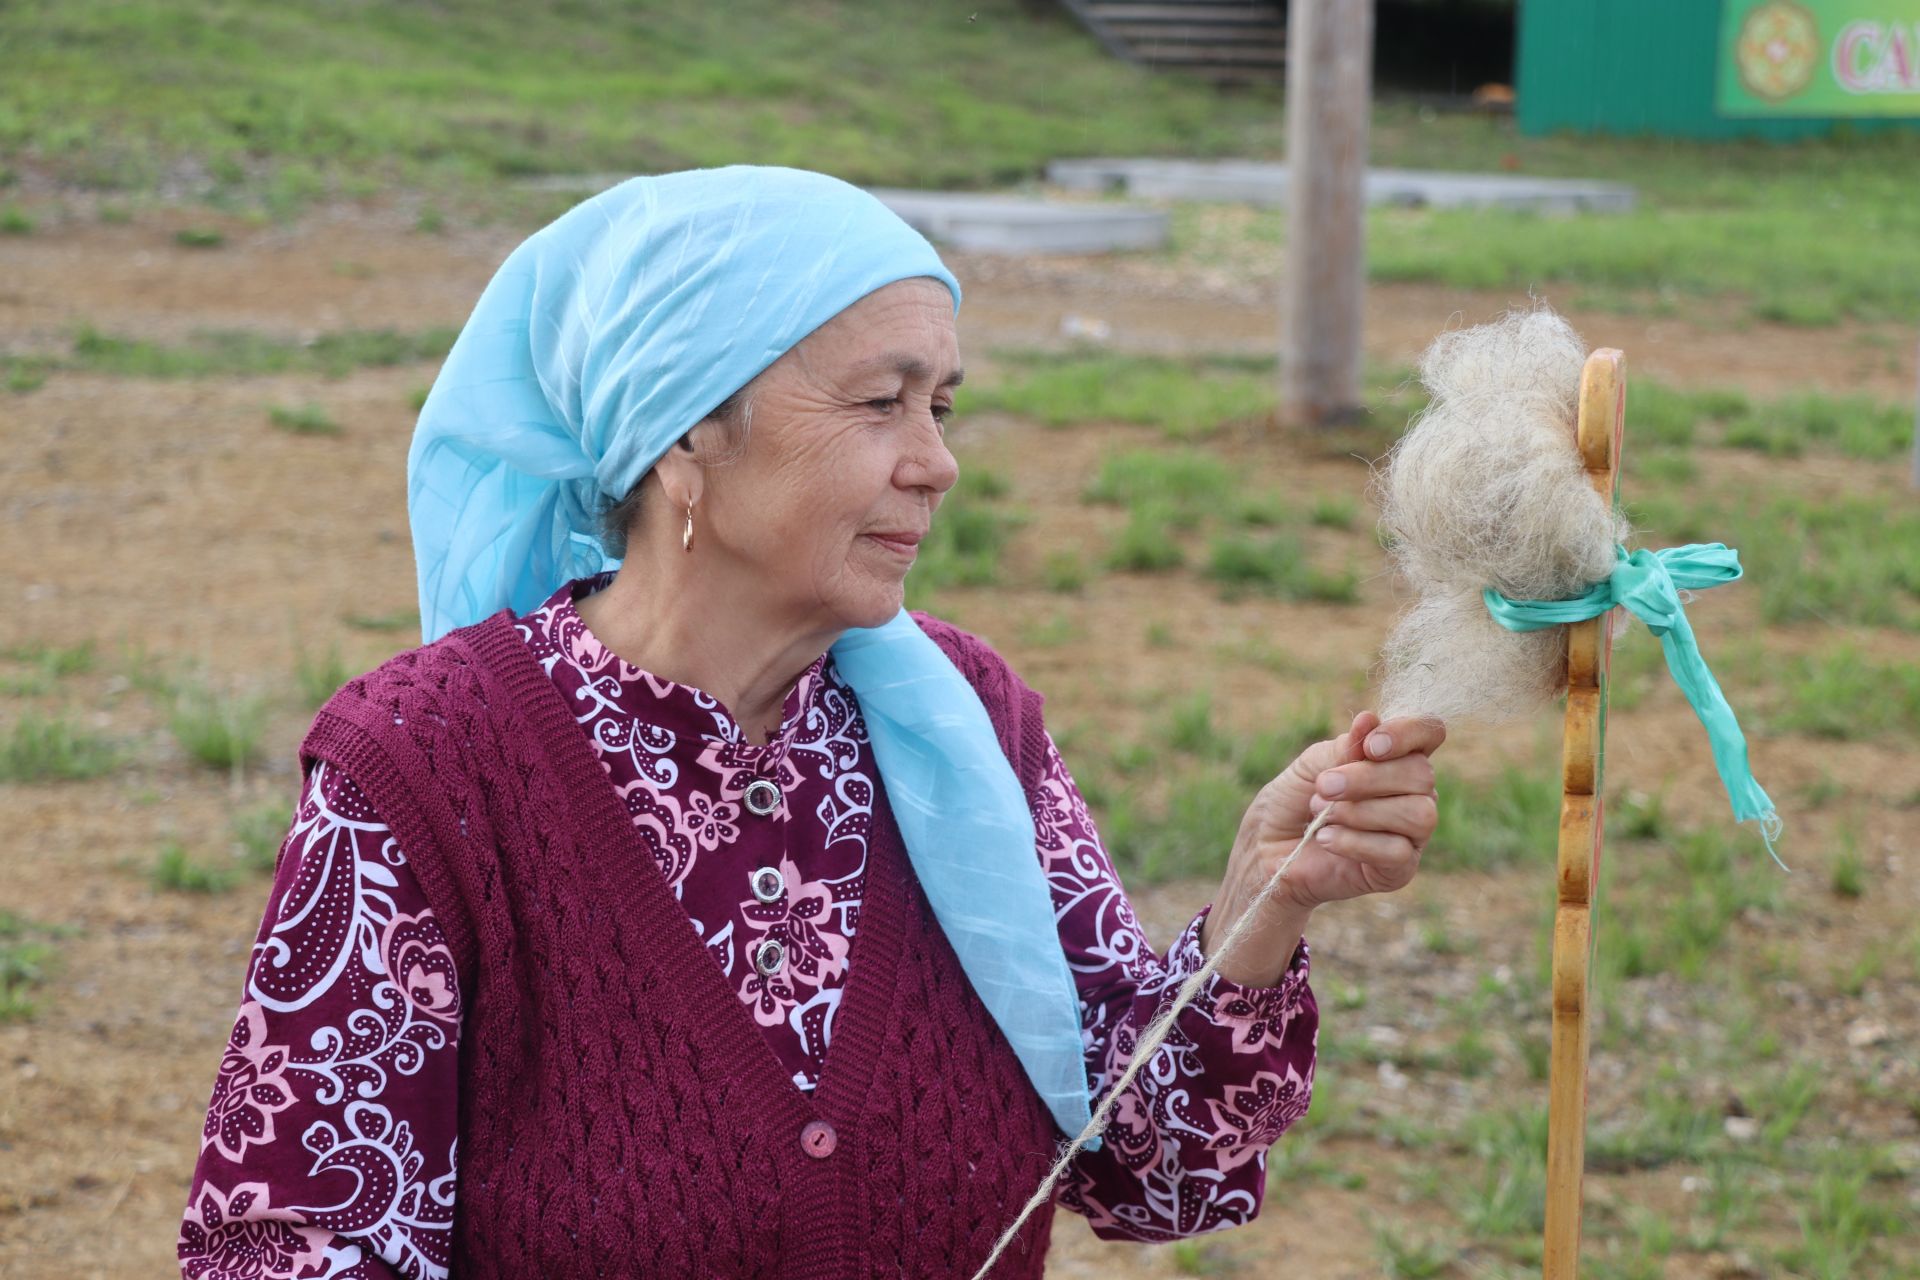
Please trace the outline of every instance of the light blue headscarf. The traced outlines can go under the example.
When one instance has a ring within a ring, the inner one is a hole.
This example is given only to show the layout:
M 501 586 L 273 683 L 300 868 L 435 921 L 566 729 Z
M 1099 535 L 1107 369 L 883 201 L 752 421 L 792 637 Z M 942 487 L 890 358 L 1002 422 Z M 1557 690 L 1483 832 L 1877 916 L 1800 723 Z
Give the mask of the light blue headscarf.
M 602 501 L 623 498 L 685 432 L 819 325 L 872 291 L 900 279 L 931 276 L 950 288 L 957 315 L 961 289 L 929 243 L 872 195 L 825 174 L 780 167 L 735 166 L 632 178 L 577 206 L 518 246 L 491 280 L 438 375 L 419 419 L 408 460 L 408 497 L 425 641 L 509 607 L 524 614 L 565 582 L 615 565 L 594 534 Z M 1026 799 L 975 690 L 904 610 L 879 628 L 847 630 L 831 648 L 838 670 L 857 695 L 882 777 L 916 874 L 964 969 L 1062 1130 L 1076 1134 L 1091 1117 L 1076 990 L 1064 955 Z

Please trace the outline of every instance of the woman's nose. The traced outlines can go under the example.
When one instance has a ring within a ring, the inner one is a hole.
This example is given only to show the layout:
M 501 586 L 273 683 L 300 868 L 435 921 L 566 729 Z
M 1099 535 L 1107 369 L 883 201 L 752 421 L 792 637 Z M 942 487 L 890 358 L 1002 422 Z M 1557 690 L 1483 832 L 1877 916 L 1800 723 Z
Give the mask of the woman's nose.
M 959 470 L 957 461 L 945 443 L 942 427 L 929 411 L 921 425 L 921 431 L 916 434 L 916 447 L 905 463 L 906 481 L 909 485 L 930 487 L 943 494 L 957 482 Z

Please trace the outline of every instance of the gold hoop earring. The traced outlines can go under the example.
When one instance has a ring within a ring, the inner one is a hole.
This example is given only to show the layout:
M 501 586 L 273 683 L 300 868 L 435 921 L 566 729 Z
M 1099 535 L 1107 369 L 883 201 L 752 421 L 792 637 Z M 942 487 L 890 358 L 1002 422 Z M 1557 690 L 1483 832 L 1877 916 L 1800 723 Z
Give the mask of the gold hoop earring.
M 683 550 L 690 553 L 692 545 L 693 533 L 693 503 L 691 498 L 687 505 L 686 520 L 683 532 Z

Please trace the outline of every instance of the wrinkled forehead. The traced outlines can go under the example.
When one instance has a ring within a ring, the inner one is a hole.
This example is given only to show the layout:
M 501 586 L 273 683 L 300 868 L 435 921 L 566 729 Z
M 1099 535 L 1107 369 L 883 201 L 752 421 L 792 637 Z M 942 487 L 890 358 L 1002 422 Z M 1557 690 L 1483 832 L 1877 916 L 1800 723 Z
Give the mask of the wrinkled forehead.
M 950 293 L 942 281 L 928 277 L 912 277 L 885 285 L 841 310 L 794 346 L 793 357 L 813 369 L 847 375 L 898 374 L 914 381 L 935 381 L 948 386 L 960 382 L 958 332 Z

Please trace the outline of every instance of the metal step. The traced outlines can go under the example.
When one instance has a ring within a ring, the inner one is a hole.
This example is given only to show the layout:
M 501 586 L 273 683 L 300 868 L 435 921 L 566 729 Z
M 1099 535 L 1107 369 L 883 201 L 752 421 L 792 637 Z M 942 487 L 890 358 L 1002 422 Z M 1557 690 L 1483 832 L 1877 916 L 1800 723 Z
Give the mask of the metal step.
M 1234 42 L 1249 41 L 1259 43 L 1284 44 L 1284 29 L 1270 25 L 1250 26 L 1193 23 L 1179 24 L 1115 22 L 1108 24 L 1112 31 L 1132 42 L 1150 41 L 1167 42 Z
M 1223 83 L 1278 79 L 1287 59 L 1283 5 L 1257 0 L 1196 0 L 1188 4 L 1173 0 L 1061 0 L 1111 55 L 1145 65 L 1197 75 Z
M 1255 65 L 1283 67 L 1286 55 L 1284 46 L 1246 43 L 1204 44 L 1143 42 L 1132 45 L 1136 55 L 1145 62 L 1166 64 L 1217 63 L 1231 65 Z
M 1189 5 L 1099 3 L 1086 5 L 1088 15 L 1100 21 L 1116 23 L 1228 23 L 1244 25 L 1281 26 L 1278 16 L 1272 8 L 1259 6 L 1193 4 Z

